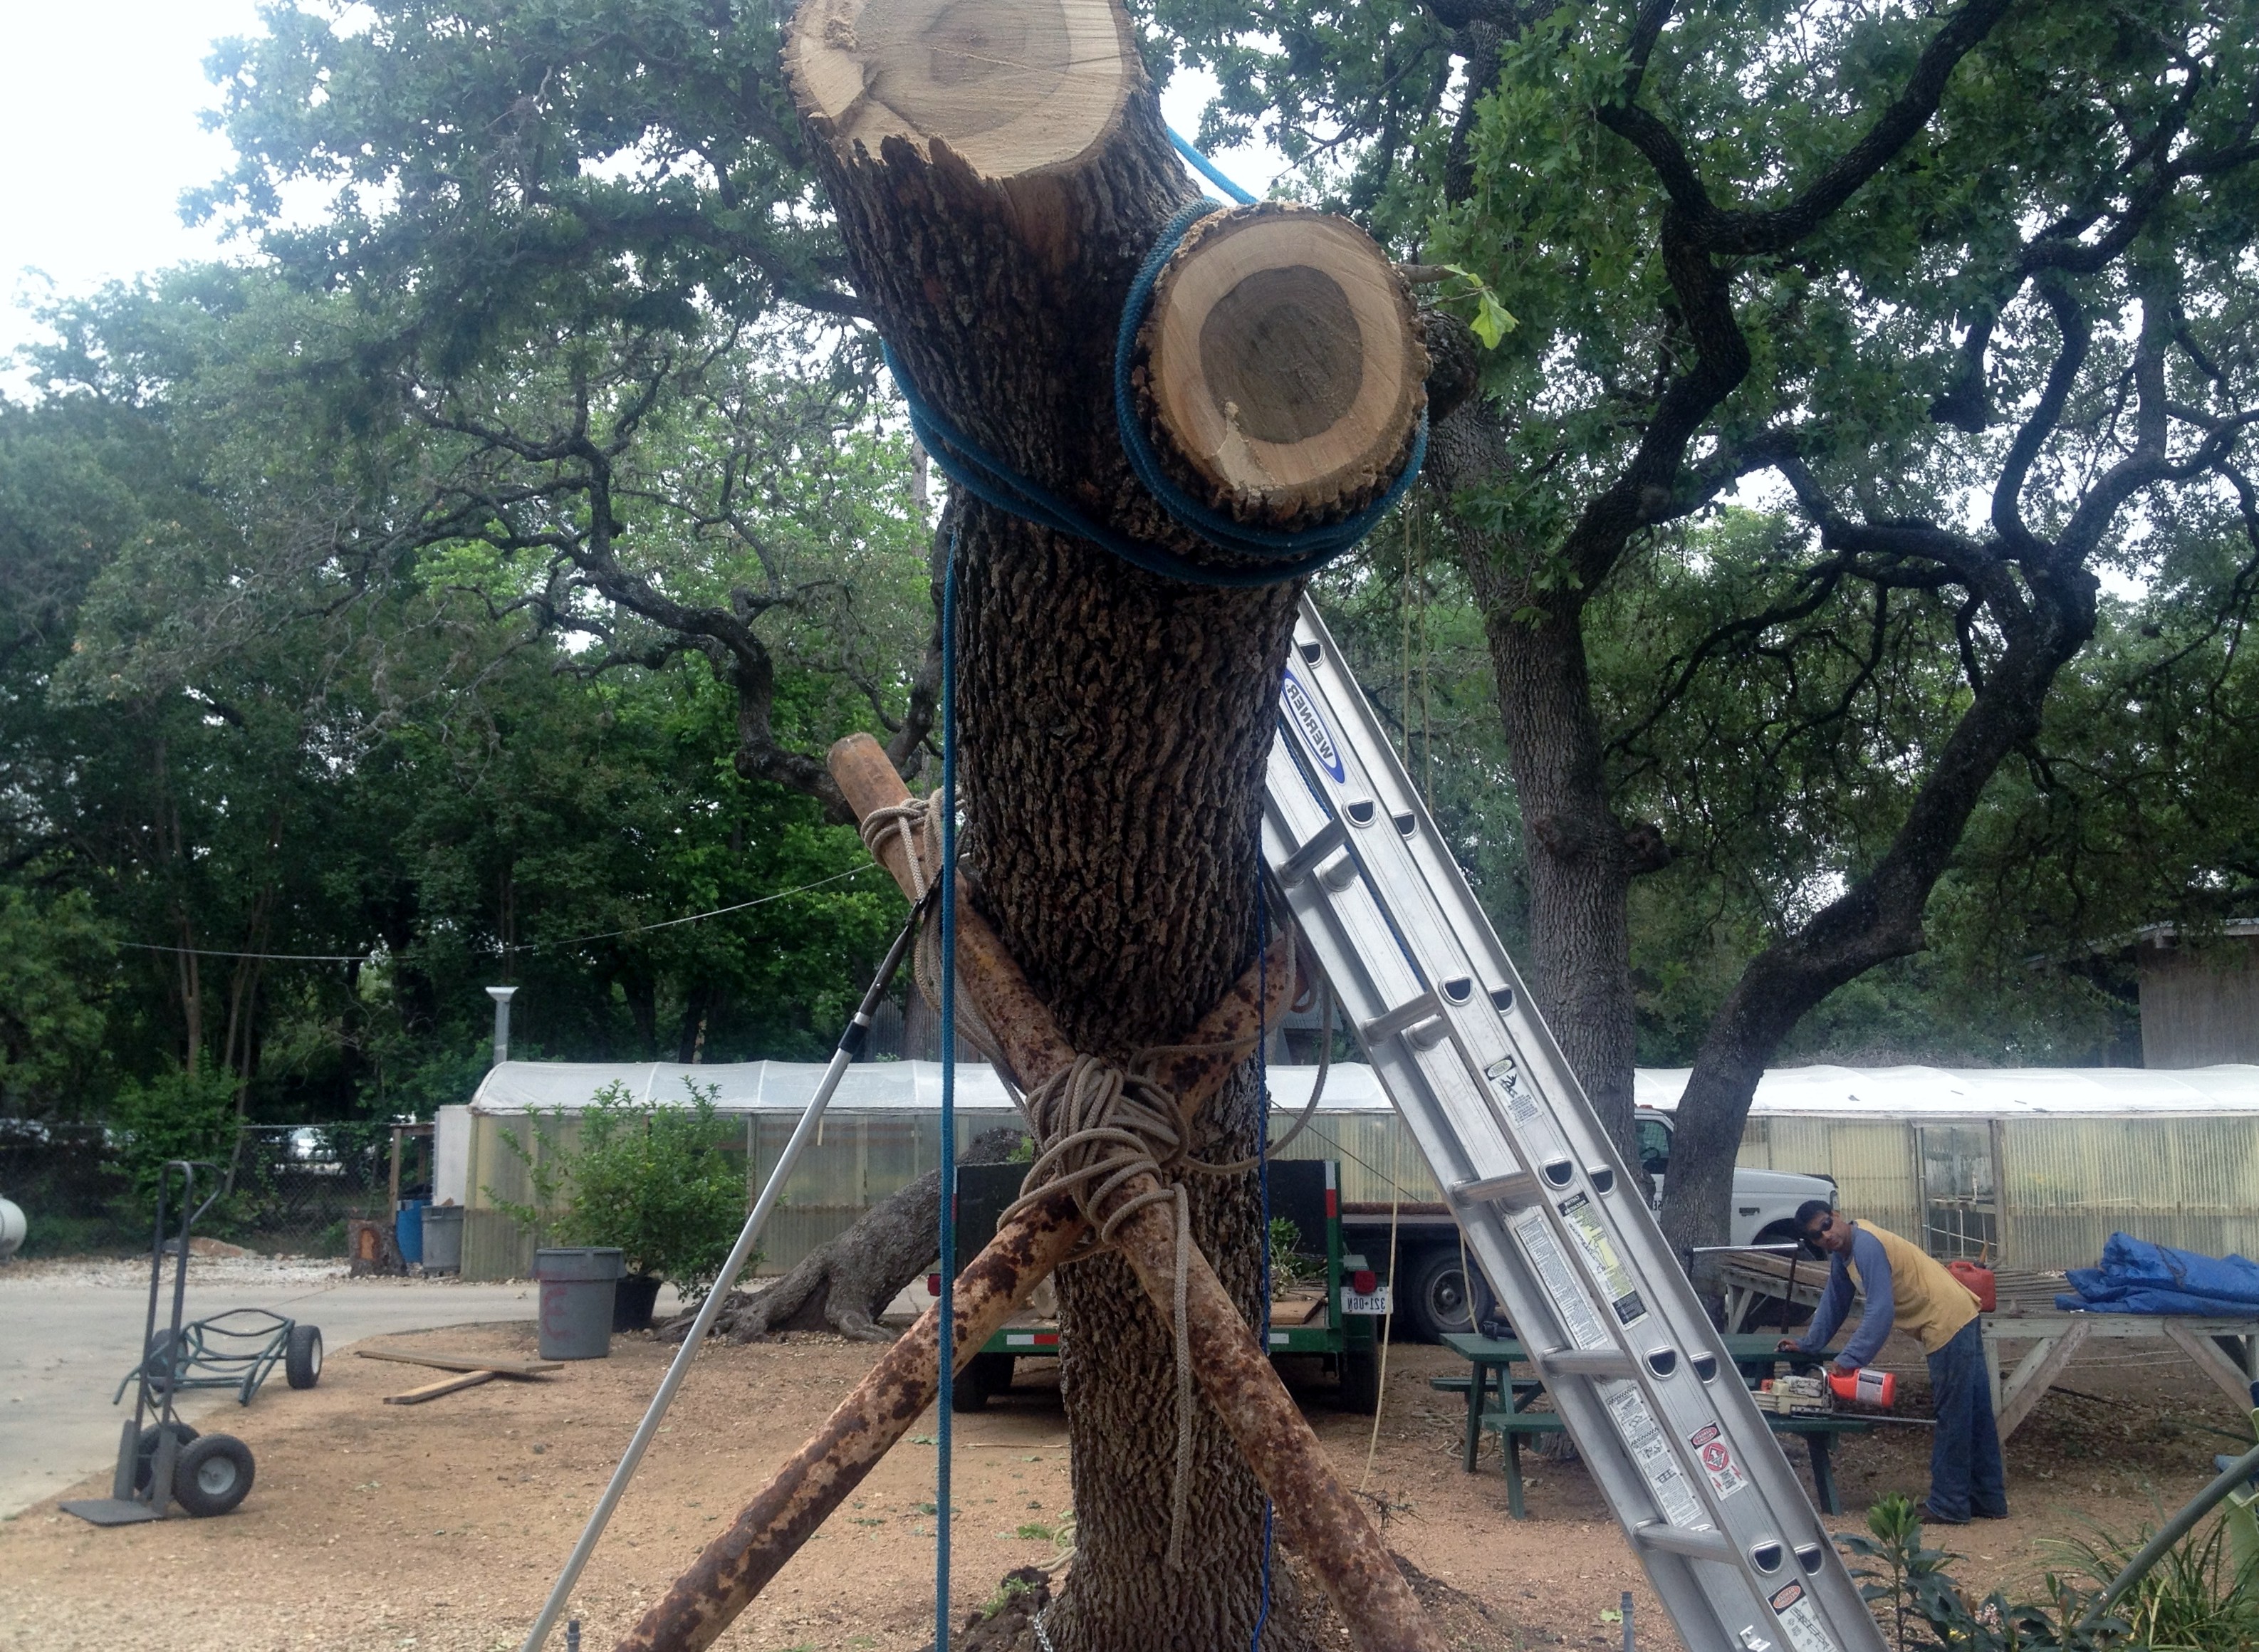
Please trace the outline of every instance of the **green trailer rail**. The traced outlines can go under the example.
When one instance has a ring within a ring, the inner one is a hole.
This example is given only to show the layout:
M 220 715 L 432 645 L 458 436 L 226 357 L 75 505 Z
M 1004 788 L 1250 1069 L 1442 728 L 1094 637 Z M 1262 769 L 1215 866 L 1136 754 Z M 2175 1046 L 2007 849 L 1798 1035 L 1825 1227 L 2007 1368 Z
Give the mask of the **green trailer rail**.
M 1343 1250 L 1337 1161 L 1278 1160 L 1269 1165 L 1272 1214 L 1290 1221 L 1306 1245 L 1322 1241 L 1307 1253 L 1314 1264 L 1322 1254 L 1323 1272 L 1302 1286 L 1275 1290 L 1269 1342 L 1272 1356 L 1317 1356 L 1336 1378 L 1343 1407 L 1370 1415 L 1379 1400 L 1379 1321 L 1388 1311 L 1387 1287 L 1358 1254 Z M 1062 1336 L 1057 1321 L 1027 1314 L 994 1333 L 968 1363 L 953 1387 L 955 1410 L 980 1412 L 994 1395 L 1009 1389 L 1018 1359 L 1058 1357 Z M 994 1237 L 1002 1211 L 1017 1198 L 1024 1168 L 1015 1164 L 958 1165 L 957 1171 L 955 1232 L 959 1270 Z

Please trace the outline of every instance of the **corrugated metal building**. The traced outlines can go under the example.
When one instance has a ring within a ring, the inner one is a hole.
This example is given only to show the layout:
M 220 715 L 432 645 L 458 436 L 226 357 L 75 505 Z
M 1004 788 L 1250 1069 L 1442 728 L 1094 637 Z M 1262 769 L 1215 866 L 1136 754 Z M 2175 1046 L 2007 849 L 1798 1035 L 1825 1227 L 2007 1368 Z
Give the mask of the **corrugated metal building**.
M 2112 1229 L 2213 1254 L 2259 1252 L 2259 1066 L 2241 1065 L 2171 1072 L 2138 1069 L 1786 1068 L 1769 1072 L 1760 1086 L 1740 1150 L 1743 1164 L 1833 1176 L 1844 1209 L 1917 1239 L 1940 1257 L 1988 1255 L 2007 1266 L 2053 1270 L 2093 1263 Z M 467 1205 L 464 1259 L 467 1278 L 517 1278 L 529 1265 L 532 1241 L 495 1205 L 531 1201 L 525 1164 L 502 1141 L 508 1131 L 536 1154 L 552 1152 L 577 1129 L 570 1116 L 608 1082 L 655 1104 L 683 1100 L 685 1079 L 718 1087 L 717 1106 L 741 1120 L 749 1188 L 766 1178 L 823 1070 L 813 1064 L 763 1063 L 709 1065 L 502 1063 L 491 1070 L 467 1108 L 442 1109 L 436 1195 Z M 929 1062 L 894 1062 L 852 1067 L 763 1242 L 768 1270 L 787 1266 L 849 1225 L 862 1210 L 938 1162 L 940 1068 Z M 1341 1158 L 1347 1200 L 1433 1202 L 1440 1195 L 1367 1067 L 1343 1064 L 1333 1068 L 1315 1122 L 1287 1156 Z M 1002 1087 L 984 1066 L 959 1068 L 960 1140 L 1017 1117 Z M 1314 1067 L 1271 1069 L 1279 1131 L 1308 1098 Z M 1637 1103 L 1667 1114 L 1677 1107 L 1686 1070 L 1643 1070 L 1637 1076 Z

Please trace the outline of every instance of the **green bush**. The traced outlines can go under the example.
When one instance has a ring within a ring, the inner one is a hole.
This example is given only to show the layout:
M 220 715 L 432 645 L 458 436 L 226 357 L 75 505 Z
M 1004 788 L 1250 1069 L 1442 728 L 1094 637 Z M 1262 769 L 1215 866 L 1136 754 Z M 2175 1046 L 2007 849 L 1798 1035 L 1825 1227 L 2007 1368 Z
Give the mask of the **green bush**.
M 118 1214 L 130 1228 L 146 1228 L 153 1214 L 159 1182 L 167 1164 L 175 1160 L 198 1161 L 218 1168 L 197 1171 L 196 1193 L 199 1203 L 212 1192 L 234 1152 L 238 1131 L 234 1079 L 199 1062 L 193 1066 L 172 1065 L 145 1084 L 130 1079 L 121 1086 L 111 1114 L 118 1129 L 119 1159 L 132 1186 Z M 199 1231 L 217 1234 L 239 1226 L 244 1214 L 240 1197 L 217 1202 L 199 1224 Z M 176 1231 L 181 1184 L 175 1174 L 167 1189 L 168 1232 Z
M 1912 1500 L 1897 1495 L 1881 1499 L 1869 1511 L 1870 1536 L 1843 1536 L 1837 1541 L 1869 1564 L 1853 1569 L 1861 1590 L 1895 1652 L 2097 1652 L 2128 1646 L 2127 1620 L 2113 1614 L 2098 1614 L 2093 1624 L 2084 1621 L 2094 1601 L 2082 1591 L 2050 1573 L 2046 1579 L 2046 1602 L 2013 1601 L 1997 1590 L 1973 1605 L 1947 1570 L 1956 1556 L 1923 1545 L 1921 1516 Z
M 742 1160 L 729 1150 L 739 1136 L 736 1127 L 721 1120 L 714 1104 L 718 1086 L 702 1087 L 686 1078 L 689 1106 L 642 1106 L 617 1082 L 599 1090 L 581 1115 L 578 1144 L 539 1158 L 510 1131 L 501 1135 L 505 1146 L 527 1167 L 537 1203 L 518 1206 L 495 1197 L 496 1207 L 537 1232 L 546 1243 L 620 1248 L 631 1272 L 666 1278 L 693 1301 L 712 1288 L 745 1221 L 747 1207 Z
M 2180 1652 L 2243 1652 L 2259 1645 L 2259 1575 L 2238 1579 L 2230 1554 L 2225 1521 L 2216 1516 L 2168 1551 L 2112 1606 L 2113 1613 L 2127 1622 L 2134 1642 L 2141 1647 Z M 2099 1529 L 2092 1541 L 2068 1541 L 2056 1545 L 2099 1588 L 2106 1588 L 2149 1542 L 2152 1533 L 2145 1527 L 2127 1541 Z

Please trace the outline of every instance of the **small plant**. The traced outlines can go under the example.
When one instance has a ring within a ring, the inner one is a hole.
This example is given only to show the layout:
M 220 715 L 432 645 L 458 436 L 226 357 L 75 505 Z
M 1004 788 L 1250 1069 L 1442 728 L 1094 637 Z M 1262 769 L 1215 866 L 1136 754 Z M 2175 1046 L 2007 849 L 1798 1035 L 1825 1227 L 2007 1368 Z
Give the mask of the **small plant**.
M 1001 1580 L 996 1591 L 980 1609 L 983 1620 L 994 1619 L 1018 1597 L 1042 1593 L 1044 1586 L 1040 1577 L 1032 1579 L 1017 1572 L 1007 1574 Z
M 644 1107 L 618 1082 L 600 1089 L 582 1114 L 577 1146 L 538 1157 L 511 1131 L 501 1134 L 506 1148 L 525 1165 L 536 1202 L 526 1206 L 502 1200 L 488 1188 L 498 1208 L 548 1241 L 573 1245 L 618 1247 L 632 1273 L 669 1279 L 693 1303 L 712 1288 L 744 1222 L 746 1205 L 742 1164 L 727 1149 L 738 1134 L 716 1112 L 716 1086 L 702 1087 L 686 1078 L 690 1106 Z
M 2134 1643 L 2146 1648 L 2204 1652 L 2242 1652 L 2259 1644 L 2259 1575 L 2238 1578 L 2224 1520 L 2215 1519 L 2170 1549 L 2113 1604 L 2113 1612 L 2127 1623 Z M 2053 1544 L 2100 1588 L 2106 1588 L 2147 1543 L 2151 1534 L 2145 1528 L 2127 1541 L 2099 1529 L 2092 1541 L 2072 1540 Z
M 1273 1217 L 1269 1223 L 1270 1266 L 1274 1287 L 1290 1288 L 1323 1278 L 1323 1259 L 1302 1252 L 1303 1239 L 1296 1224 L 1286 1217 Z
M 1838 1538 L 1851 1554 L 1871 1563 L 1853 1569 L 1862 1593 L 1896 1652 L 2098 1652 L 2127 1645 L 2127 1620 L 2104 1613 L 2087 1623 L 2092 1599 L 2052 1573 L 2046 1579 L 2047 1602 L 2014 1602 L 1995 1590 L 1973 1607 L 1947 1568 L 1956 1556 L 1923 1545 L 1921 1515 L 1911 1499 L 1895 1495 L 1878 1501 L 1867 1517 L 1871 1535 Z

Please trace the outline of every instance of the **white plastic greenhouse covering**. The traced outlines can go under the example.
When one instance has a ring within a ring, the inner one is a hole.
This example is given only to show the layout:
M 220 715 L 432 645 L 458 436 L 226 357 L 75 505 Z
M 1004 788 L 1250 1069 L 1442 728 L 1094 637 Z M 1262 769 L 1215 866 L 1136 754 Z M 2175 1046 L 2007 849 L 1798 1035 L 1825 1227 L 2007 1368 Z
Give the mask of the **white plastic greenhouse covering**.
M 2177 1071 L 2120 1068 L 1948 1069 L 1922 1066 L 1866 1069 L 1820 1065 L 1771 1070 L 1759 1084 L 1752 1115 L 1819 1115 L 1868 1118 L 2183 1115 L 2259 1113 L 2259 1065 L 2234 1065 Z M 474 1113 L 494 1114 L 579 1110 L 602 1086 L 617 1082 L 640 1102 L 680 1106 L 688 1100 L 688 1082 L 716 1090 L 716 1107 L 727 1113 L 796 1114 L 804 1108 L 823 1069 L 820 1064 L 768 1062 L 713 1065 L 510 1062 L 491 1068 L 471 1100 Z M 897 1060 L 851 1066 L 830 1107 L 839 1113 L 938 1112 L 942 1072 L 938 1063 Z M 1386 1112 L 1390 1106 L 1367 1066 L 1338 1062 L 1328 1075 L 1322 1112 Z M 959 1065 L 956 1105 L 969 1114 L 1008 1114 L 1013 1104 L 985 1064 Z M 1635 1079 L 1637 1105 L 1668 1112 L 1675 1109 L 1691 1073 L 1689 1069 L 1640 1069 Z M 1306 1104 L 1317 1068 L 1275 1065 L 1269 1072 L 1274 1107 L 1293 1110 Z

